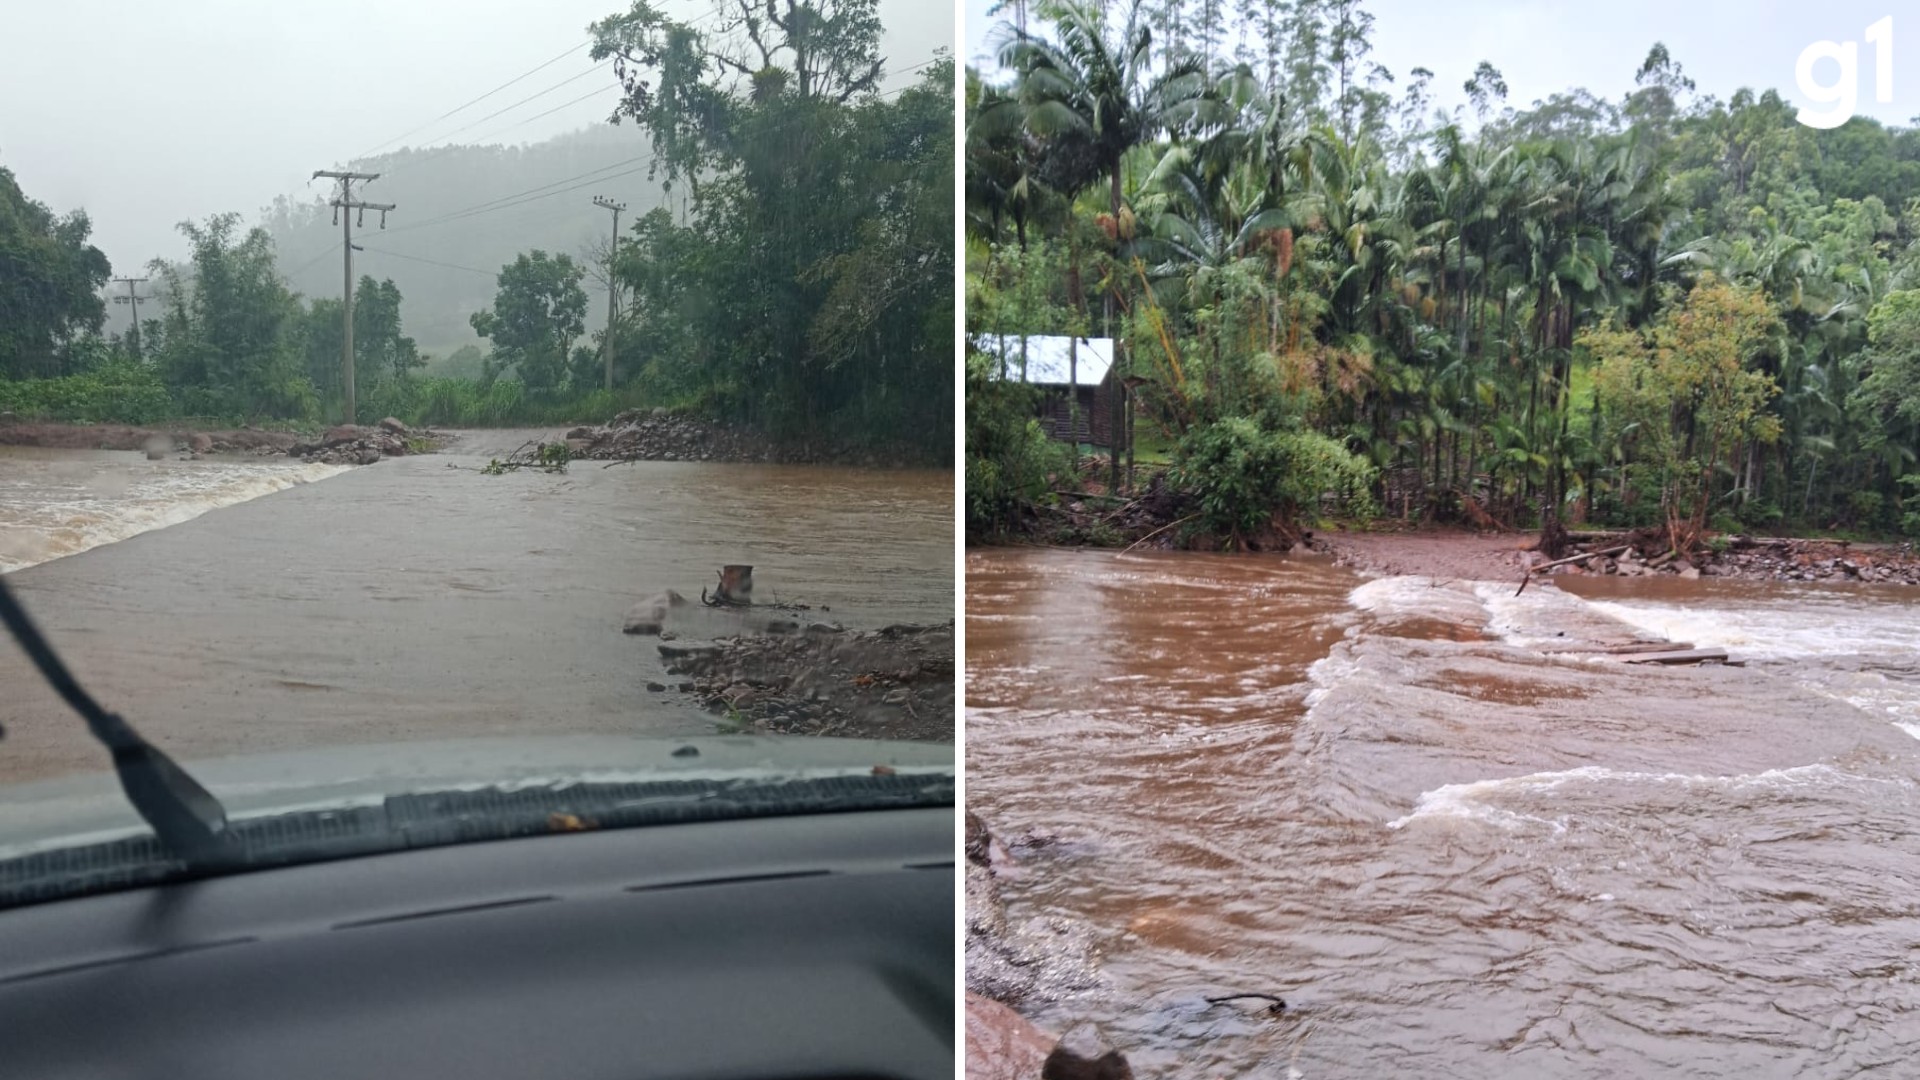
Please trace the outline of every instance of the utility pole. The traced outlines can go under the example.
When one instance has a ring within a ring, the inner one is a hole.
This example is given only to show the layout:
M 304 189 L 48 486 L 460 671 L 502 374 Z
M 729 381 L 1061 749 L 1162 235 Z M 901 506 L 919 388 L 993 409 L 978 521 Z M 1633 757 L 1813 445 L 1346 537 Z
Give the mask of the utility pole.
M 134 354 L 137 359 L 142 357 L 139 334 L 140 324 L 138 309 L 139 305 L 151 297 L 136 295 L 136 283 L 146 283 L 148 278 L 121 277 L 113 279 L 116 283 L 124 283 L 127 287 L 128 295 L 124 297 L 114 297 L 114 302 L 130 305 L 132 327 L 131 340 Z
M 603 343 L 605 375 L 605 390 L 612 391 L 614 384 L 614 366 L 613 362 L 617 285 L 614 275 L 615 257 L 620 236 L 618 223 L 621 212 L 626 208 L 626 204 L 595 196 L 592 201 L 597 206 L 612 211 L 612 239 L 607 257 L 608 301 L 608 318 Z
M 356 424 L 355 378 L 353 346 L 353 308 L 352 231 L 355 215 L 364 225 L 364 212 L 371 208 L 380 212 L 380 227 L 384 230 L 387 212 L 396 209 L 395 204 L 370 203 L 353 199 L 351 184 L 356 180 L 368 182 L 379 178 L 380 174 L 342 171 L 319 170 L 314 172 L 313 178 L 330 178 L 339 181 L 338 195 L 331 201 L 336 222 L 343 226 L 344 279 L 343 299 L 343 386 L 345 401 L 345 424 Z

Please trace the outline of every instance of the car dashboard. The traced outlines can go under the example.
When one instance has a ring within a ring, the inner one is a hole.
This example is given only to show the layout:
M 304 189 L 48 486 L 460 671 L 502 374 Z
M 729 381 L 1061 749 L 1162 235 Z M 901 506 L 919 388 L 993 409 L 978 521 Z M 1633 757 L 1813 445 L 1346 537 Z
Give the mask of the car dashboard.
M 279 867 L 0 909 L 0 1073 L 17 1078 L 318 1078 L 676 1080 L 921 1079 L 954 1075 L 954 812 L 950 807 L 807 814 L 588 831 L 440 846 Z

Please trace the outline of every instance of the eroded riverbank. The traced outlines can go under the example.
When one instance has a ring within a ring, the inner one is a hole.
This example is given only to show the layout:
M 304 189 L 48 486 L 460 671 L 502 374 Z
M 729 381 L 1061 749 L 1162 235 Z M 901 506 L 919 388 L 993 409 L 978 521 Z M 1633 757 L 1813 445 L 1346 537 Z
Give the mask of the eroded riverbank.
M 623 612 L 639 597 L 669 587 L 695 593 L 723 563 L 753 563 L 764 598 L 826 604 L 850 628 L 943 621 L 953 612 L 951 473 L 740 464 L 640 463 L 609 469 L 581 462 L 564 474 L 482 475 L 485 460 L 543 432 L 469 432 L 446 453 L 386 460 L 10 574 L 8 580 L 92 692 L 183 759 L 327 745 L 496 734 L 612 733 L 668 736 L 716 729 L 713 716 L 645 686 L 667 676 L 653 644 L 621 634 Z M 101 752 L 13 648 L 0 648 L 0 685 L 19 689 L 0 704 L 0 724 L 7 728 L 0 782 L 102 768 Z
M 1902 1064 L 1920 1052 L 1920 839 L 1920 745 L 1890 713 L 1861 707 L 1866 690 L 1896 699 L 1920 679 L 1894 628 L 1919 621 L 1920 597 L 1877 586 L 1884 608 L 1821 613 L 1832 646 L 1815 678 L 1804 655 L 1758 649 L 1748 667 L 1645 668 L 1559 651 L 1569 639 L 1656 637 L 1653 613 L 1627 623 L 1547 584 L 1514 599 L 1511 586 L 1404 577 L 1366 580 L 1325 560 L 1006 549 L 968 557 L 968 801 L 1007 842 L 1014 870 L 999 883 L 1012 932 L 1085 932 L 1093 978 L 1038 980 L 1020 1008 L 1050 1032 L 1097 1021 L 1142 1075 L 1467 1076 L 1849 1076 Z M 1745 596 L 1699 581 L 1722 610 L 1791 610 L 1797 598 Z M 1206 998 L 1250 991 L 1285 997 L 1285 1013 L 1207 1004 Z

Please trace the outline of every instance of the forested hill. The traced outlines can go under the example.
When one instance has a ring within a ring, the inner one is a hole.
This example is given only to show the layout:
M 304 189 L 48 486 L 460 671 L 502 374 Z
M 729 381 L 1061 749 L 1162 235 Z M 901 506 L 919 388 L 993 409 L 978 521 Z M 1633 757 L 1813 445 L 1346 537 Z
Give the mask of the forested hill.
M 592 204 L 596 194 L 627 203 L 622 230 L 668 198 L 658 180 L 650 179 L 648 139 L 633 126 L 600 125 L 526 146 L 470 145 L 401 150 L 354 163 L 355 170 L 381 173 L 381 179 L 358 189 L 368 201 L 397 204 L 382 232 L 373 213 L 356 226 L 355 274 L 393 280 L 404 298 L 402 315 L 407 331 L 427 354 L 441 358 L 462 344 L 480 344 L 468 317 L 493 302 L 498 271 L 521 253 L 535 249 L 569 255 L 596 268 L 612 227 L 609 212 Z M 315 180 L 311 191 L 279 198 L 259 216 L 275 243 L 277 262 L 294 290 L 311 298 L 337 298 L 341 288 L 341 231 L 328 204 L 332 184 Z M 604 321 L 603 306 L 593 306 L 588 325 L 596 331 Z

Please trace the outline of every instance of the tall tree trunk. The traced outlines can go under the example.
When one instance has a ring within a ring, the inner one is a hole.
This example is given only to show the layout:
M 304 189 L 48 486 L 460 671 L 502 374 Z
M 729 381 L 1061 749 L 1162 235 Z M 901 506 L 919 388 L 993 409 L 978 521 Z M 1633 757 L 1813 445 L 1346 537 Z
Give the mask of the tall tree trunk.
M 1106 293 L 1106 337 L 1114 353 L 1106 376 L 1113 382 L 1108 394 L 1112 400 L 1112 414 L 1106 434 L 1108 445 L 1108 494 L 1119 495 L 1119 445 L 1125 433 L 1125 420 L 1127 416 L 1127 384 L 1122 380 L 1119 359 L 1125 351 L 1119 348 L 1119 339 L 1114 332 L 1114 296 L 1119 288 L 1119 276 L 1116 272 Z M 1114 161 L 1114 170 L 1108 182 L 1108 209 L 1114 213 L 1114 234 L 1119 237 L 1119 161 Z

